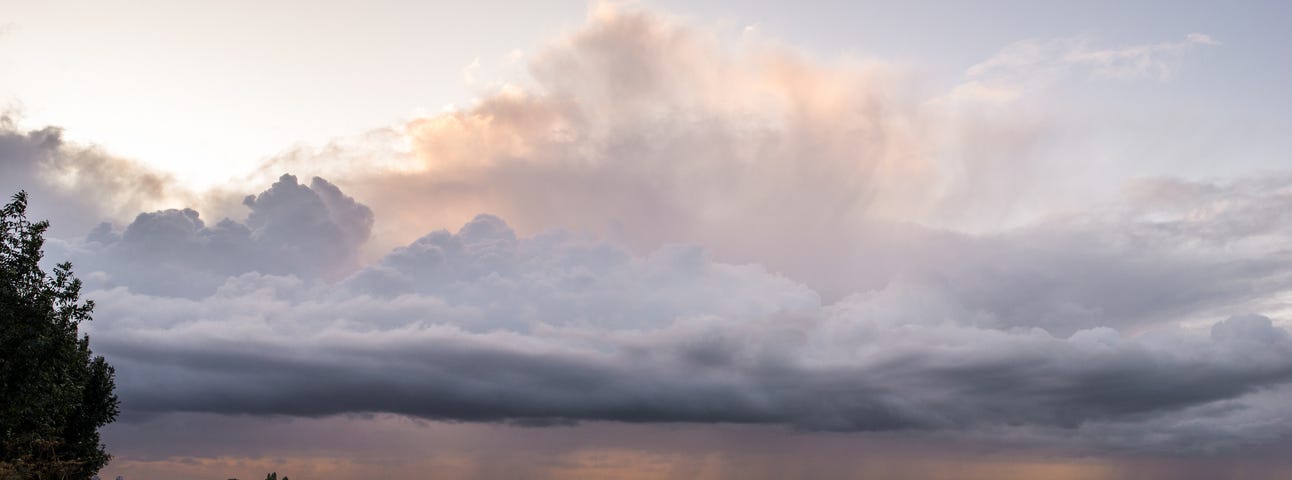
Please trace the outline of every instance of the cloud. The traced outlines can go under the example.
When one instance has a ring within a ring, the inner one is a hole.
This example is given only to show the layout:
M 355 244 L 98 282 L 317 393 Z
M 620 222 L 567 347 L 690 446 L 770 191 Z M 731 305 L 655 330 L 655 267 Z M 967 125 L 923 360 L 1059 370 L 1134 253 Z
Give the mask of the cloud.
M 962 430 L 1025 425 L 1067 436 L 1096 424 L 1114 428 L 1131 421 L 1147 431 L 1166 432 L 1191 409 L 1211 409 L 1211 417 L 1273 419 L 1288 412 L 1262 398 L 1292 378 L 1292 347 L 1285 332 L 1263 317 L 1235 317 L 1202 331 L 1165 329 L 1131 338 L 1108 328 L 1083 330 L 1063 339 L 1037 329 L 1003 330 L 966 326 L 958 320 L 975 314 L 946 298 L 931 294 L 913 297 L 884 292 L 817 309 L 730 292 L 722 301 L 705 297 L 676 305 L 626 306 L 625 318 L 596 314 L 601 294 L 566 293 L 556 301 L 507 289 L 518 278 L 497 272 L 475 282 L 497 287 L 497 294 L 468 303 L 449 295 L 348 296 L 279 277 L 245 276 L 229 281 L 218 295 L 202 300 L 157 299 L 117 290 L 96 293 L 102 322 L 93 328 L 97 345 L 121 369 L 120 392 L 134 414 L 186 411 L 314 416 L 366 412 L 390 412 L 432 419 L 557 423 L 575 421 L 770 423 L 825 430 Z M 1129 442 L 1139 448 L 1206 449 L 1221 443 L 1252 441 L 1247 428 L 1217 421 L 1215 431 L 1194 432 L 1189 446 L 1146 435 Z M 729 304 L 735 299 L 771 303 L 771 314 L 743 313 L 751 306 Z M 1251 422 L 1257 434 L 1267 435 L 1263 422 Z M 775 282 L 755 274 L 746 282 Z
M 1270 247 L 1292 233 L 1292 219 L 1286 209 L 1292 201 L 1288 186 L 1292 184 L 1292 176 L 1285 172 L 1274 172 L 1260 177 L 1223 181 L 1193 181 L 1174 178 L 1160 178 L 1142 179 L 1125 187 L 1127 198 L 1143 209 L 1126 212 L 1145 222 L 1145 228 L 1142 234 L 1193 242 L 1199 246 L 1234 244 L 1234 248 L 1249 250 Z
M 0 194 L 7 196 L 23 189 L 42 201 L 33 203 L 31 214 L 36 218 L 58 218 L 54 232 L 75 235 L 83 234 L 104 218 L 125 218 L 143 209 L 154 208 L 162 203 L 185 194 L 182 189 L 176 188 L 169 176 L 156 172 L 130 160 L 113 156 L 96 148 L 76 145 L 64 141 L 60 128 L 50 127 L 24 132 L 18 130 L 13 116 L 4 113 L 0 118 Z
M 1037 443 L 1083 451 L 1206 452 L 1284 441 L 1292 352 L 1287 330 L 1289 178 L 1283 175 L 1216 183 L 1162 178 L 1136 181 L 1112 206 L 1054 207 L 1047 188 L 1066 179 L 1033 156 L 1049 125 L 1006 108 L 1020 98 L 1010 82 L 1053 73 L 1118 78 L 1167 78 L 1183 50 L 1215 42 L 1196 34 L 1182 41 L 1100 51 L 1077 41 L 1021 42 L 968 72 L 968 82 L 948 94 L 919 91 L 911 71 L 889 63 L 848 59 L 825 61 L 747 35 L 736 42 L 665 15 L 604 8 L 532 57 L 529 82 L 501 85 L 474 105 L 368 133 L 358 145 L 296 151 L 265 164 L 251 179 L 272 185 L 254 196 L 219 194 L 219 204 L 160 210 L 159 199 L 182 198 L 165 179 L 122 159 L 63 143 L 54 129 L 0 135 L 5 172 L 63 208 L 91 207 L 71 224 L 143 211 L 121 230 L 109 224 L 50 240 L 51 258 L 75 260 L 99 309 L 90 330 L 96 347 L 116 365 L 129 421 L 193 414 L 311 417 L 389 413 L 422 419 L 564 426 L 575 422 L 753 424 L 817 431 L 890 432 L 1002 444 Z M 1018 203 L 1041 212 L 1016 220 Z M 285 170 L 314 176 L 307 186 Z
M 1242 243 L 1251 230 L 1234 231 L 1228 242 L 1187 245 L 1177 250 L 1093 237 L 1097 233 L 1135 238 L 1163 222 L 1131 223 L 1120 215 L 1042 224 L 1016 234 L 972 238 L 952 234 L 954 249 L 883 287 L 826 303 L 815 290 L 758 266 L 716 262 L 697 247 L 668 246 L 642 256 L 611 243 L 560 231 L 518 236 L 499 216 L 479 215 L 454 233 L 435 230 L 337 282 L 309 264 L 272 262 L 286 250 L 316 253 L 310 259 L 349 247 L 371 221 L 363 207 L 320 178 L 307 188 L 285 175 L 264 193 L 248 198 L 253 211 L 245 225 L 227 220 L 208 229 L 193 211 L 175 210 L 142 215 L 122 234 L 79 244 L 104 256 L 140 254 L 122 247 L 133 244 L 150 255 L 212 260 L 183 265 L 224 280 L 208 293 L 149 293 L 144 282 L 91 282 L 99 308 L 91 330 L 96 346 L 119 368 L 119 391 L 133 419 L 180 412 L 304 416 L 386 412 L 434 420 L 502 421 L 539 426 L 583 421 L 777 424 L 807 430 L 924 432 L 1008 443 L 1022 437 L 1079 449 L 1204 452 L 1278 440 L 1289 434 L 1273 420 L 1289 413 L 1277 400 L 1292 379 L 1292 340 L 1267 316 L 1243 314 L 1199 327 L 1176 326 L 1158 319 L 1134 334 L 1101 325 L 1129 322 L 1117 316 L 1175 319 L 1247 306 L 1287 290 L 1286 267 L 1239 262 L 1235 268 L 1215 268 L 1237 259 L 1198 260 L 1183 255 L 1200 246 L 1213 253 Z M 304 222 L 291 237 L 265 233 L 277 222 Z M 238 238 L 243 252 L 215 239 Z M 319 232 L 330 232 L 330 243 L 318 244 Z
M 644 254 L 671 243 L 702 244 L 718 259 L 735 263 L 756 262 L 806 283 L 833 301 L 857 290 L 882 287 L 902 265 L 874 265 L 896 245 L 924 241 L 901 236 L 922 226 L 979 232 L 1017 226 L 1071 206 L 1053 193 L 1068 183 L 1067 166 L 1048 160 L 1055 132 L 1052 118 L 1016 107 L 1017 91 L 974 76 L 967 80 L 980 88 L 928 92 L 916 70 L 883 61 L 848 58 L 821 59 L 756 36 L 727 35 L 660 13 L 605 7 L 596 9 L 586 24 L 554 39 L 530 57 L 528 76 L 486 92 L 471 106 L 416 119 L 399 128 L 374 131 L 362 147 L 343 142 L 316 150 L 302 149 L 273 160 L 262 171 L 266 179 L 285 170 L 323 176 L 363 199 L 377 213 L 373 243 L 366 252 L 374 258 L 435 228 L 454 228 L 484 211 L 506 218 L 523 235 L 559 228 L 590 232 Z M 1174 50 L 1150 45 L 1142 56 L 1156 60 Z M 978 70 L 1000 70 L 1019 61 L 997 60 Z M 1046 45 L 1044 52 L 1067 55 L 1066 50 Z M 822 254 L 804 256 L 790 244 Z M 1199 36 L 1186 45 L 1204 44 Z
M 121 232 L 108 223 L 101 223 L 80 242 L 52 241 L 51 256 L 72 259 L 84 271 L 98 272 L 94 280 L 104 286 L 127 286 L 137 292 L 200 298 L 211 294 L 230 277 L 252 272 L 312 279 L 337 279 L 359 268 L 359 249 L 369 236 L 373 220 L 372 212 L 323 179 L 314 178 L 308 186 L 299 184 L 293 175 L 283 175 L 266 192 L 245 197 L 244 204 L 251 211 L 244 223 L 225 218 L 211 226 L 206 225 L 198 211 L 188 208 L 141 213 Z
M 596 233 L 644 253 L 668 243 L 702 243 L 733 262 L 760 261 L 782 270 L 807 271 L 830 268 L 783 252 L 777 247 L 807 236 L 838 242 L 825 248 L 833 252 L 866 233 L 865 219 L 916 216 L 936 197 L 940 175 L 919 139 L 923 114 L 902 70 L 879 62 L 852 61 L 819 62 L 786 48 L 753 39 L 737 43 L 664 14 L 599 9 L 585 26 L 565 34 L 531 57 L 528 81 L 501 86 L 473 106 L 411 121 L 392 142 L 379 164 L 328 149 L 285 156 L 270 164 L 271 170 L 304 172 L 329 178 L 367 202 L 378 213 L 376 230 L 385 247 L 404 244 L 431 229 L 456 226 L 485 211 L 507 218 L 523 234 L 559 227 Z M 756 240 L 743 232 L 762 231 Z
M 1012 78 L 1016 79 L 1070 72 L 1095 78 L 1127 80 L 1145 78 L 1164 80 L 1171 78 L 1178 68 L 1181 57 L 1186 51 L 1197 47 L 1221 45 L 1206 34 L 1190 33 L 1181 41 L 1108 48 L 1092 47 L 1088 39 L 1078 37 L 1046 40 L 1025 40 L 1009 45 L 991 58 L 969 68 L 966 73 L 969 78 Z
M 247 196 L 243 202 L 251 211 L 246 221 L 254 240 L 269 250 L 271 255 L 290 265 L 283 272 L 302 272 L 335 276 L 346 269 L 357 267 L 357 250 L 369 238 L 373 222 L 373 214 L 367 206 L 359 204 L 330 183 L 318 177 L 313 178 L 309 186 L 299 185 L 294 176 L 285 174 L 268 190 L 256 196 Z M 277 273 L 272 268 L 262 272 Z

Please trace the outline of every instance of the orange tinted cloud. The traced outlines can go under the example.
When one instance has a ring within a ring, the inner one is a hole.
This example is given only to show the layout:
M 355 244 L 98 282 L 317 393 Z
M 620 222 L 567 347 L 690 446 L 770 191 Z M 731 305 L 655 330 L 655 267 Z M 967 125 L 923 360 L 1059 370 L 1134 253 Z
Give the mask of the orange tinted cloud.
M 920 220 L 936 209 L 947 176 L 924 130 L 932 127 L 930 111 L 912 86 L 913 75 L 892 64 L 851 59 L 819 60 L 764 39 L 747 36 L 734 39 L 662 14 L 599 8 L 587 24 L 555 40 L 530 60 L 531 85 L 503 85 L 471 107 L 410 121 L 391 143 L 404 143 L 367 161 L 337 160 L 330 152 L 276 160 L 264 173 L 287 171 L 330 178 L 375 209 L 374 252 L 404 243 L 432 229 L 458 225 L 483 212 L 503 216 L 523 234 L 556 227 L 595 233 L 644 252 L 667 243 L 696 243 L 711 247 L 722 259 L 762 262 L 804 278 L 834 266 L 806 263 L 783 245 L 806 238 L 821 239 L 820 249 L 843 257 L 875 230 L 867 222 L 874 219 Z

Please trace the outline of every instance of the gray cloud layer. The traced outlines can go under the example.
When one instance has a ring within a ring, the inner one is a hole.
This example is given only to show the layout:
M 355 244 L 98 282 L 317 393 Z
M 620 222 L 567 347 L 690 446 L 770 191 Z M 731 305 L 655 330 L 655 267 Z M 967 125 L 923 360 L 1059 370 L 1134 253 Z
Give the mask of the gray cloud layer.
M 1292 340 L 1269 317 L 1241 312 L 1276 309 L 1273 299 L 1288 289 L 1287 257 L 1271 239 L 1286 238 L 1287 226 L 1254 213 L 1288 200 L 1282 183 L 1265 180 L 1218 185 L 1156 180 L 1132 188 L 1134 210 L 1044 222 L 1013 232 L 980 237 L 912 228 L 926 243 L 903 246 L 899 253 L 926 258 L 894 275 L 887 285 L 826 304 L 813 289 L 757 266 L 718 263 L 697 247 L 669 246 L 643 256 L 602 241 L 558 231 L 519 237 L 500 218 L 482 214 L 455 232 L 435 231 L 355 271 L 354 255 L 373 222 L 370 211 L 321 178 L 306 186 L 285 175 L 267 191 L 246 200 L 252 212 L 245 223 L 226 220 L 207 228 L 191 209 L 142 214 L 120 234 L 106 229 L 65 245 L 67 254 L 83 259 L 100 309 L 91 330 L 97 347 L 120 368 L 120 390 L 131 415 L 177 412 L 319 416 L 348 413 L 389 412 L 434 419 L 552 424 L 586 420 L 776 424 L 814 430 L 913 430 L 988 439 L 1069 442 L 1082 448 L 1206 451 L 1283 438 L 1287 384 L 1292 378 Z M 1182 202 L 1171 195 L 1182 188 L 1211 191 Z

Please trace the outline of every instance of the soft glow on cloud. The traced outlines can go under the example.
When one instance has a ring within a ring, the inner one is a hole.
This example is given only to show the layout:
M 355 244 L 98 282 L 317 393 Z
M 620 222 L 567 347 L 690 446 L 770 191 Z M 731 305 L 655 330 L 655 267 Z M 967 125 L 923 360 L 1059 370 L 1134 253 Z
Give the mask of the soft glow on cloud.
M 1034 131 L 1016 127 L 1014 118 L 969 118 L 964 109 L 924 102 L 910 85 L 915 74 L 884 62 L 843 59 L 824 62 L 764 39 L 730 39 L 662 14 L 602 7 L 581 27 L 550 43 L 530 61 L 531 86 L 504 85 L 472 107 L 410 121 L 402 133 L 409 151 L 391 141 L 359 158 L 343 149 L 293 153 L 271 161 L 261 174 L 268 176 L 286 170 L 330 178 L 367 202 L 377 213 L 376 244 L 388 248 L 409 241 L 430 229 L 455 226 L 482 212 L 498 214 L 525 234 L 560 227 L 592 232 L 644 252 L 672 242 L 704 244 L 725 260 L 762 263 L 823 288 L 833 297 L 876 284 L 876 278 L 846 279 L 866 261 L 867 243 L 903 241 L 877 222 L 968 220 L 967 207 L 979 212 L 1008 207 L 1014 198 L 994 177 L 1017 164 L 994 159 L 1023 151 Z M 961 137 L 993 133 L 1000 143 L 990 152 L 950 153 Z M 804 257 L 782 247 L 810 237 L 826 255 Z M 999 188 L 999 198 L 966 201 L 966 192 Z

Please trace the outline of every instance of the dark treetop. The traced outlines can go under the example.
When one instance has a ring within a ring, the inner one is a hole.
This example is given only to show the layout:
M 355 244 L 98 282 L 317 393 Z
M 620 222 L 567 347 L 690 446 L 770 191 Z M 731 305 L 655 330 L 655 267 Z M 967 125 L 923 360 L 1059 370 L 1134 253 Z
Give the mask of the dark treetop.
M 92 355 L 88 337 L 78 334 L 79 323 L 90 320 L 94 302 L 80 300 L 81 282 L 73 276 L 70 263 L 58 264 L 48 274 L 39 267 L 47 222 L 31 222 L 26 219 L 27 194 L 20 192 L 0 212 L 0 480 L 21 479 L 89 479 L 110 460 L 100 441 L 98 429 L 116 418 L 119 402 L 114 393 L 114 371 L 101 356 Z

